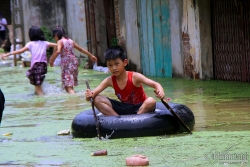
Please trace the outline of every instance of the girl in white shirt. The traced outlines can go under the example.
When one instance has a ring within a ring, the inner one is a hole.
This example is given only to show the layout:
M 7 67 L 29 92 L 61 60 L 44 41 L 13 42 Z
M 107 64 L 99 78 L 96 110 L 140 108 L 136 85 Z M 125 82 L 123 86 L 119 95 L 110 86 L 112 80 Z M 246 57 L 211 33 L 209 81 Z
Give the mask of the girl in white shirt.
M 48 47 L 56 47 L 57 45 L 58 44 L 47 42 L 45 39 L 44 33 L 43 32 L 40 28 L 36 26 L 32 26 L 29 30 L 29 34 L 30 42 L 29 42 L 22 48 L 13 52 L 6 54 L 3 55 L 2 58 L 3 59 L 8 56 L 22 53 L 26 51 L 30 51 L 32 56 L 31 59 L 31 64 L 30 68 L 26 73 L 26 77 L 28 77 L 30 81 L 30 85 L 31 84 L 35 86 L 35 93 L 38 95 L 44 95 L 43 91 L 41 86 L 44 80 L 45 76 L 47 72 L 47 58 L 46 51 Z

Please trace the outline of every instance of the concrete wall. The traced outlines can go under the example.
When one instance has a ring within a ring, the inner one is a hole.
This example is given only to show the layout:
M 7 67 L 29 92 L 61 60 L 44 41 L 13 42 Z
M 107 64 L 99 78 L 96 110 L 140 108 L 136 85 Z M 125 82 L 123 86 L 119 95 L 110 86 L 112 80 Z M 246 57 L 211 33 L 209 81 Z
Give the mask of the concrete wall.
M 28 31 L 30 26 L 34 25 L 39 26 L 46 26 L 50 30 L 59 25 L 63 27 L 67 33 L 68 37 L 72 39 L 83 48 L 87 49 L 87 40 L 85 11 L 84 0 L 77 1 L 65 0 L 55 1 L 27 0 L 22 0 L 23 14 L 24 18 L 24 22 L 25 44 L 29 41 Z M 76 57 L 80 57 L 81 53 L 79 51 L 75 50 Z
M 87 50 L 87 35 L 86 24 L 85 9 L 84 0 L 74 1 L 76 0 L 70 1 L 72 0 L 66 0 L 66 15 L 67 25 L 66 30 L 67 28 L 67 33 L 68 37 L 75 41 L 77 44 Z M 82 53 L 75 49 L 74 52 L 75 53 L 77 57 L 84 56 L 83 53 Z
M 27 0 L 22 0 L 22 4 L 23 12 L 24 24 L 25 42 L 26 44 L 29 40 L 28 32 L 29 28 L 33 25 L 38 26 L 45 26 L 50 30 L 52 30 L 55 26 L 59 25 L 65 27 L 66 30 L 66 25 L 67 25 L 65 0 L 55 1 L 51 1 L 31 0 L 33 1 Z
M 137 12 L 136 1 L 134 0 L 119 0 L 120 18 L 120 23 L 121 37 L 124 41 L 126 46 L 127 55 L 129 60 L 129 70 L 137 71 L 140 72 L 141 70 L 141 60 L 139 46 L 138 28 L 137 25 Z
M 183 62 L 182 43 L 182 26 L 183 4 L 183 0 L 169 0 L 170 15 L 171 35 L 171 41 L 172 59 L 172 67 L 173 77 L 183 77 Z

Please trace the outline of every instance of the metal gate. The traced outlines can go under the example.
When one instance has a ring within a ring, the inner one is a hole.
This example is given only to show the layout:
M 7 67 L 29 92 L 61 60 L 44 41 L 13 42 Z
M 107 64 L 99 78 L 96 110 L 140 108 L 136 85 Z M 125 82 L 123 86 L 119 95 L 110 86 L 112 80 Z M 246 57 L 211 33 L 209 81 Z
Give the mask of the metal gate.
M 215 79 L 231 81 L 235 81 L 250 82 L 250 51 L 249 47 L 250 33 L 250 0 L 212 0 L 212 9 L 212 20 L 213 42 L 214 68 L 214 77 Z

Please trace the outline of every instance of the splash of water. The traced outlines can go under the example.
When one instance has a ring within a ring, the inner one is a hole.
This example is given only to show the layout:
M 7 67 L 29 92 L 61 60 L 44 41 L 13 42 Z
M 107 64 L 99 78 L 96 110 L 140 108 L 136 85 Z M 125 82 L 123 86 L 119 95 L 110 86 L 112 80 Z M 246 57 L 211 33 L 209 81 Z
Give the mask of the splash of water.
M 65 92 L 66 91 L 62 90 L 61 85 L 61 77 L 60 79 L 61 73 L 61 69 L 59 68 L 54 67 L 53 70 L 53 72 L 49 72 L 47 73 L 44 81 L 42 85 L 42 88 L 46 96 L 47 95 L 51 95 L 60 94 Z M 46 81 L 49 78 L 54 78 L 55 82 L 54 84 L 50 84 L 50 83 Z
M 2 60 L 0 59 L 1 60 L 0 63 L 0 67 L 11 67 L 13 63 L 13 61 Z
M 44 81 L 42 85 L 42 88 L 46 96 L 47 95 L 60 94 L 66 92 L 60 88 L 62 87 L 55 85 L 47 83 L 49 82 Z
M 101 137 L 101 140 L 109 140 L 113 134 L 114 133 L 114 129 L 110 135 L 105 134 L 107 135 L 105 137 Z

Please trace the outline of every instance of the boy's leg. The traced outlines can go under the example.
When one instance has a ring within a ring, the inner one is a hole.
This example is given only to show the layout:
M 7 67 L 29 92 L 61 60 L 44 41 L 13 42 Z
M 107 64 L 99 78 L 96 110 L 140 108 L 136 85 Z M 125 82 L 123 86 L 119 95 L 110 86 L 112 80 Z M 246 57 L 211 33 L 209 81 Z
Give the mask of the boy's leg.
M 109 99 L 106 97 L 98 95 L 98 96 L 95 97 L 94 100 L 95 107 L 103 114 L 107 116 L 118 116 L 118 114 L 113 110 L 112 105 Z
M 73 86 L 65 86 L 65 90 L 70 94 L 76 94 L 74 90 Z
M 137 113 L 137 114 L 141 114 L 149 112 L 152 112 L 155 108 L 156 104 L 156 100 L 154 98 L 150 97 L 148 97 L 143 103 L 141 107 L 139 109 Z
M 35 91 L 38 96 L 40 96 L 44 95 L 43 91 L 42 90 L 42 86 L 40 85 L 35 85 Z

